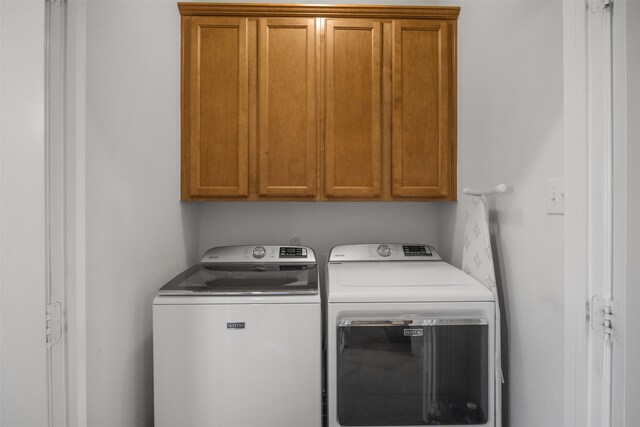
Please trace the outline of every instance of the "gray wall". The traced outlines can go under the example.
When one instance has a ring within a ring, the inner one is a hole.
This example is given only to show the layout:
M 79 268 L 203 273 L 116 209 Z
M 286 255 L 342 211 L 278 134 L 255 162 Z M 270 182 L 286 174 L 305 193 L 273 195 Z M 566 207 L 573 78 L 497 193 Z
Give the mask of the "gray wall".
M 177 8 L 174 2 L 89 1 L 87 9 L 86 151 L 87 155 L 87 374 L 88 426 L 122 427 L 152 425 L 153 397 L 152 388 L 151 303 L 156 291 L 163 283 L 196 260 L 197 250 L 195 205 L 179 204 L 179 41 Z
M 321 260 L 325 259 L 331 247 L 341 244 L 379 242 L 427 242 L 435 245 L 437 238 L 437 208 L 434 204 L 405 202 L 391 203 L 276 203 L 255 202 L 251 203 L 222 203 L 203 203 L 199 213 L 199 242 L 200 254 L 212 246 L 234 244 L 250 244 L 258 242 L 281 244 L 288 244 L 292 237 L 299 237 L 302 244 L 313 248 Z
M 323 255 L 335 243 L 409 240 L 436 243 L 447 259 L 460 264 L 461 212 L 456 203 L 190 203 L 178 204 L 179 158 L 179 15 L 174 1 L 92 1 L 88 3 L 87 32 L 87 334 L 89 426 L 128 426 L 152 425 L 151 302 L 156 289 L 196 258 L 208 247 L 221 244 L 264 242 L 285 243 L 294 235 Z M 459 185 L 480 186 L 503 182 L 514 185 L 514 192 L 497 200 L 494 217 L 498 218 L 501 268 L 511 321 L 512 425 L 520 427 L 546 425 L 562 418 L 562 218 L 544 215 L 545 178 L 562 175 L 562 50 L 561 1 L 496 1 L 470 0 L 457 3 L 462 6 L 459 28 Z
M 499 264 L 498 283 L 502 285 L 507 321 L 507 348 L 505 372 L 508 378 L 510 425 L 517 427 L 560 426 L 563 414 L 563 287 L 564 216 L 547 216 L 545 202 L 547 178 L 563 176 L 563 108 L 562 5 L 560 1 L 476 2 L 462 2 L 463 11 L 459 23 L 459 192 L 464 187 L 487 188 L 503 182 L 513 187 L 510 193 L 492 198 L 490 214 Z M 443 205 L 439 211 L 439 231 L 438 246 L 443 254 L 459 267 L 461 262 L 463 224 L 466 196 L 460 195 L 458 204 Z
M 45 217 L 44 82 L 45 78 L 43 49 L 45 9 L 43 2 L 0 1 L 0 426 L 47 426 L 47 355 L 45 349 L 45 293 L 46 279 Z

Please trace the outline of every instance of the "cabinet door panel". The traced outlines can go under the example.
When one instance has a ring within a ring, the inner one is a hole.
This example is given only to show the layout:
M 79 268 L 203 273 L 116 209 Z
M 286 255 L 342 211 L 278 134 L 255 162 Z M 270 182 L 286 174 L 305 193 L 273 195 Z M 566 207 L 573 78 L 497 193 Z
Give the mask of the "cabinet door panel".
M 381 22 L 361 20 L 327 20 L 326 41 L 326 152 L 325 157 L 326 195 L 337 197 L 378 197 L 381 193 L 381 47 Z
M 188 109 L 189 131 L 188 140 L 189 190 L 191 196 L 246 196 L 248 192 L 248 145 L 247 36 L 247 20 L 243 18 L 229 18 L 208 17 L 191 19 L 188 70 L 183 70 L 189 77 L 189 99 L 185 102 Z
M 280 19 L 261 19 L 259 25 L 259 72 L 258 107 L 259 129 L 258 135 L 259 153 L 259 194 L 265 196 L 314 196 L 316 192 L 317 158 L 316 107 L 315 23 L 315 19 L 284 18 Z
M 452 115 L 451 84 L 451 52 L 449 31 L 447 22 L 422 20 L 408 21 L 398 20 L 393 22 L 394 32 L 393 73 L 393 99 L 392 182 L 392 196 L 415 197 L 444 197 L 449 192 L 451 159 L 453 146 L 451 138 Z

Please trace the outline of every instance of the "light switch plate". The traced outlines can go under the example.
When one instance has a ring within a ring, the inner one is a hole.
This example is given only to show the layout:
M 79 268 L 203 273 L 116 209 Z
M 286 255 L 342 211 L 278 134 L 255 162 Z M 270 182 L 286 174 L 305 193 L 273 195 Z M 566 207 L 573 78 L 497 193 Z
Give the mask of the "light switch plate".
M 546 197 L 547 214 L 554 215 L 564 215 L 565 198 L 564 183 L 564 177 L 558 178 L 551 178 L 547 180 L 547 199 Z

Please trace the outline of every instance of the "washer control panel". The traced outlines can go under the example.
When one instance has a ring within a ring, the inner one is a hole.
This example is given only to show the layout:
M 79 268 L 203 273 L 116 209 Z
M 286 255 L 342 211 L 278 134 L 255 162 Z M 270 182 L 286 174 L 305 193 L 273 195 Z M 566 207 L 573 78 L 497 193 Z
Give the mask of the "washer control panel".
M 332 249 L 329 256 L 329 262 L 368 261 L 441 261 L 441 258 L 434 247 L 424 244 L 400 244 L 382 243 L 380 244 L 367 244 L 345 245 L 337 246 Z
M 307 259 L 307 249 L 303 247 L 280 247 L 279 258 L 302 258 Z
M 215 247 L 207 250 L 201 259 L 201 264 L 206 265 L 218 263 L 252 263 L 259 262 L 262 264 L 271 262 L 276 263 L 315 263 L 316 259 L 314 251 L 310 248 L 302 246 L 255 245 L 253 246 L 227 246 Z

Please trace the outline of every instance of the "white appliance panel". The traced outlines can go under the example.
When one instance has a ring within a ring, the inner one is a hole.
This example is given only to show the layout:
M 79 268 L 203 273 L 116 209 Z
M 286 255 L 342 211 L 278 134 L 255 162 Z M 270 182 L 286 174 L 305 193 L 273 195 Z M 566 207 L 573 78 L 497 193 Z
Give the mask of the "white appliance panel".
M 439 261 L 430 262 L 400 261 L 392 262 L 356 262 L 330 263 L 327 268 L 327 282 L 329 286 L 329 302 L 371 302 L 452 301 L 494 301 L 493 294 L 487 288 L 465 273 L 445 262 Z
M 155 427 L 198 427 L 202 426 L 239 427 L 320 427 L 322 422 L 321 405 L 321 317 L 319 304 L 289 304 L 179 305 L 157 304 L 166 297 L 156 298 L 153 309 L 155 402 Z M 227 322 L 244 322 L 244 329 L 228 329 Z M 201 302 L 207 298 L 192 298 Z

